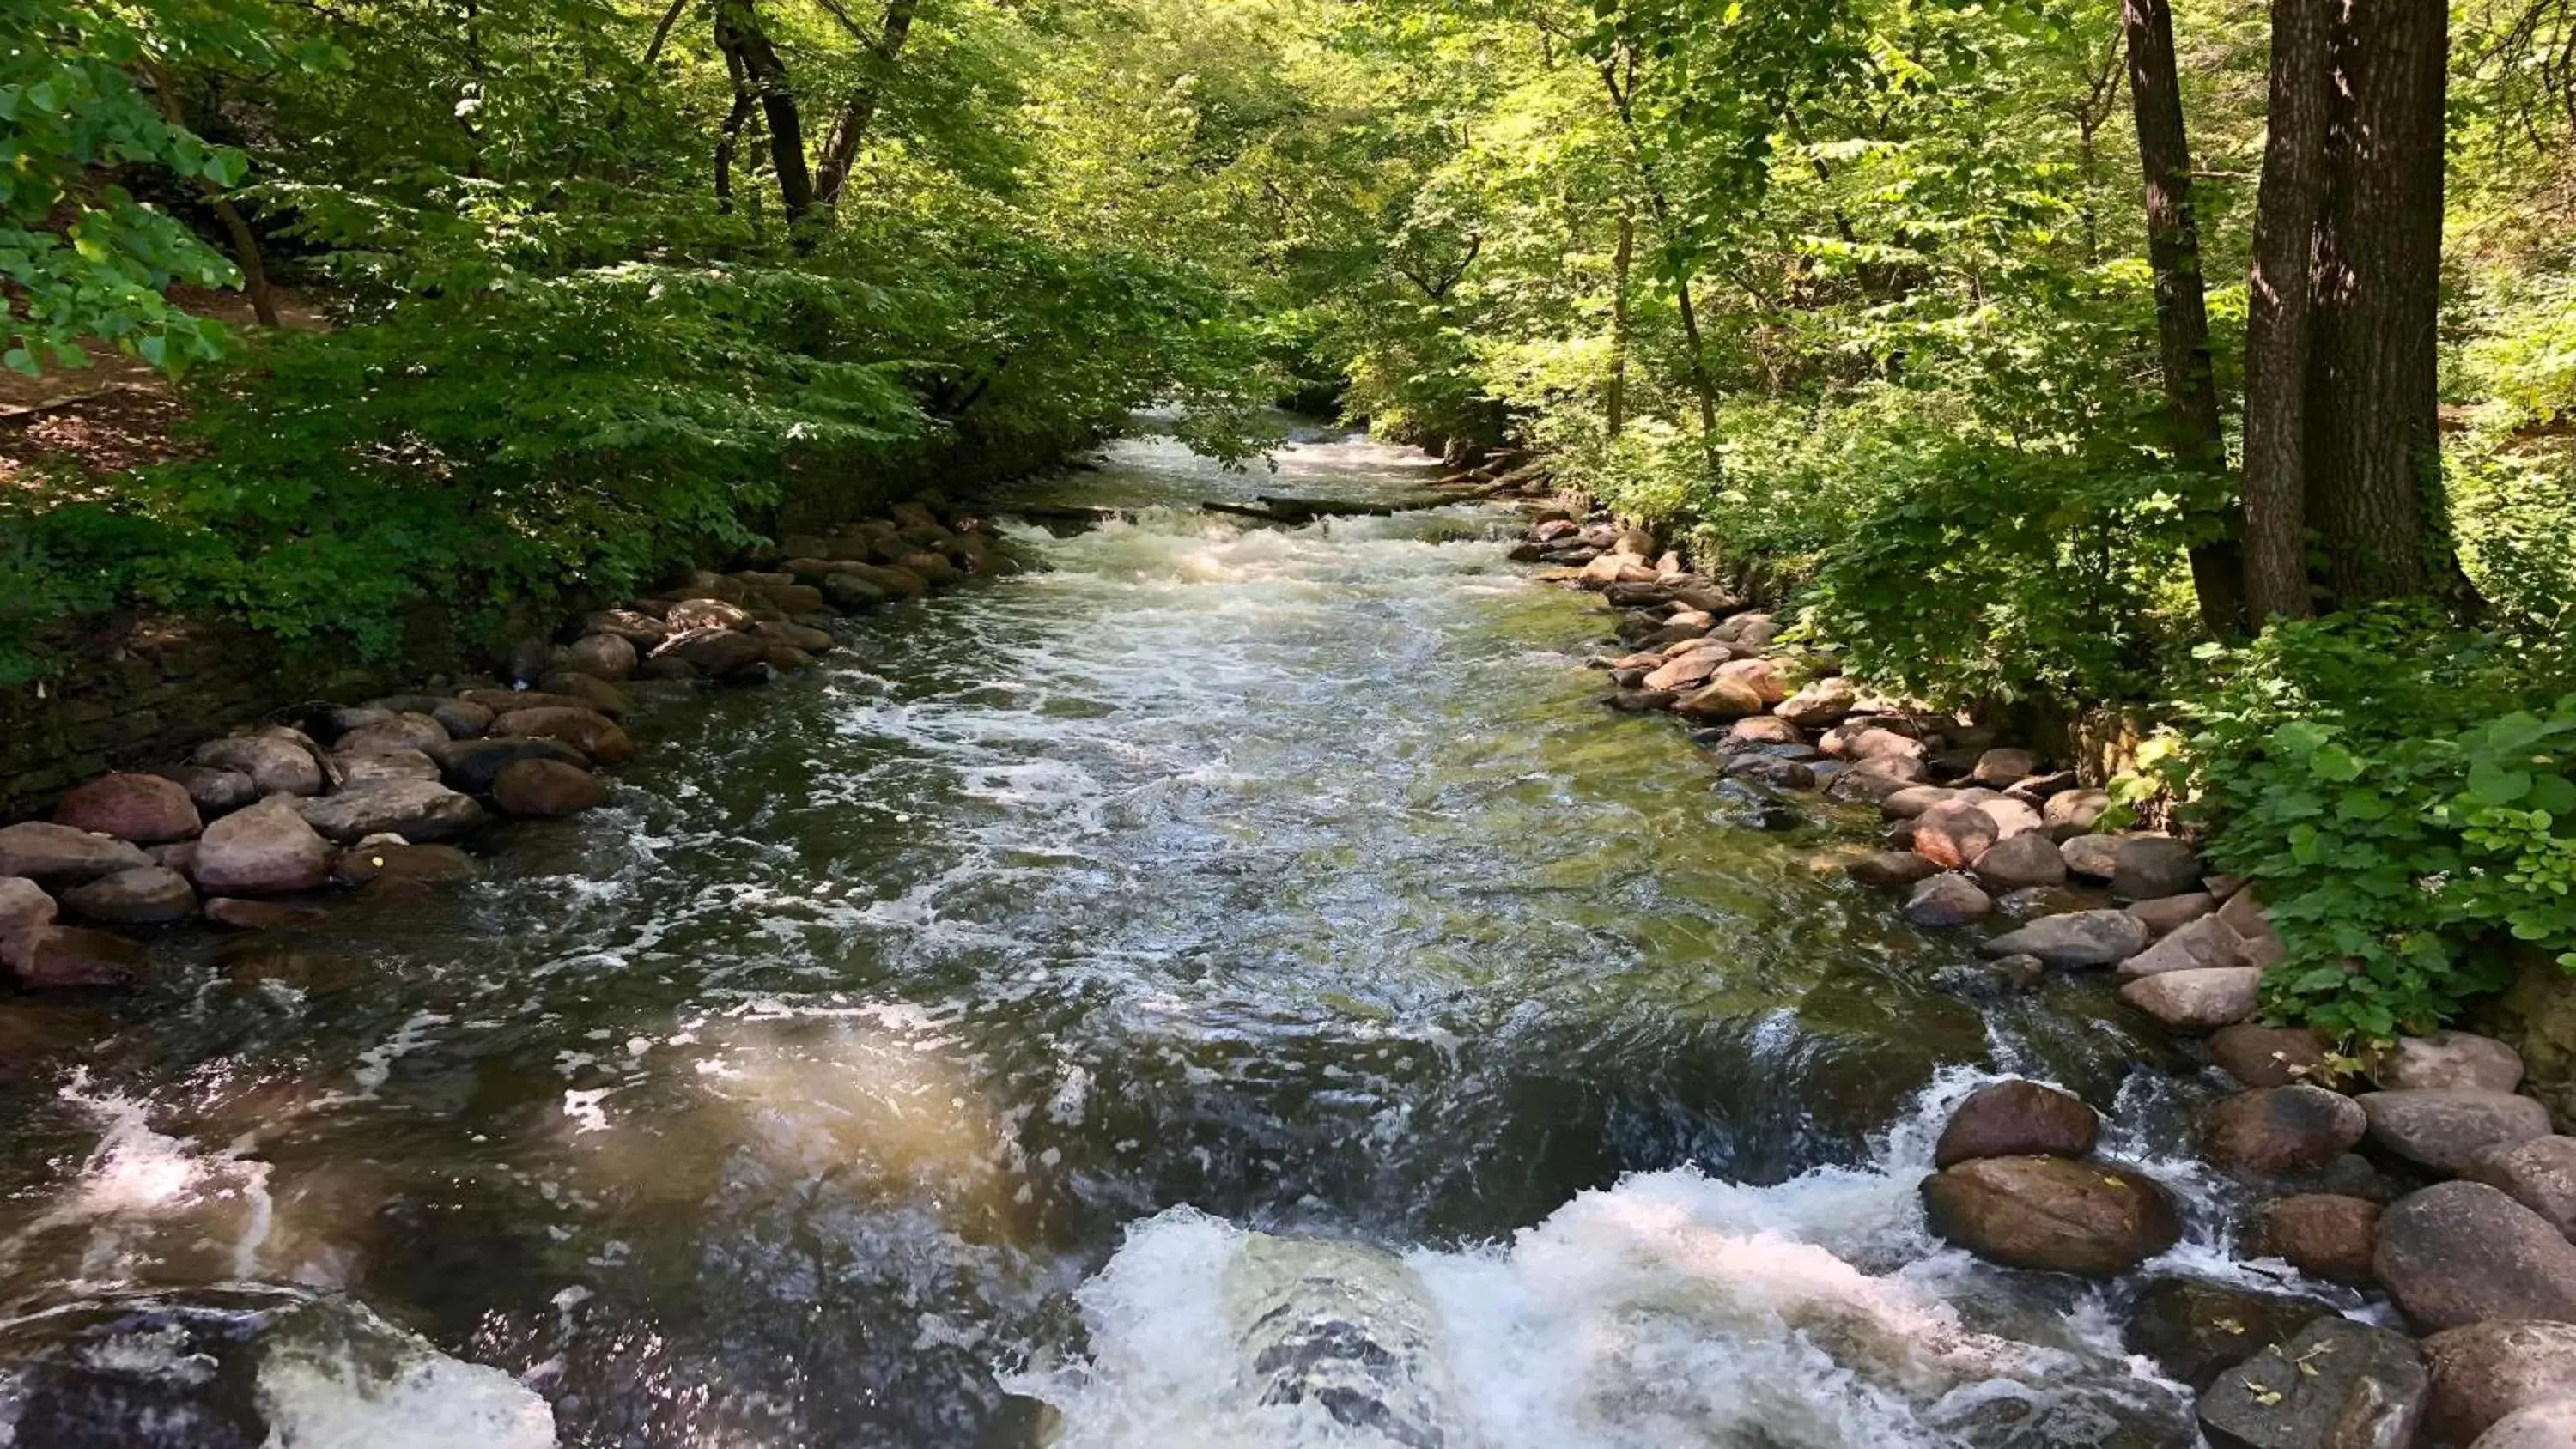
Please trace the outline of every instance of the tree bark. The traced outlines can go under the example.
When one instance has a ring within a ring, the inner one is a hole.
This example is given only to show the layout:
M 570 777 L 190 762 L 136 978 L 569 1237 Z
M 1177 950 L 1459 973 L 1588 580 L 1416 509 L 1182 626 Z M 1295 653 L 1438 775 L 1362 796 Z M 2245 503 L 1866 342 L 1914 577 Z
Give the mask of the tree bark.
M 1714 443 L 1716 392 L 1706 364 L 1704 348 L 1691 289 L 1692 271 L 1668 198 L 1636 122 L 1633 109 L 1635 69 L 1633 57 L 1629 61 L 1629 81 L 1624 86 L 1610 61 L 1599 62 L 1598 70 L 1619 119 L 1663 243 L 1661 249 L 1665 270 L 1676 291 L 1679 315 L 1685 338 L 1689 376 L 1697 402 L 1704 444 Z
M 2445 0 L 2349 0 L 2332 52 L 2337 72 L 2326 142 L 2328 176 L 2314 272 L 2313 340 L 2306 425 L 2308 515 L 2324 540 L 2330 591 L 2337 607 L 2451 590 L 2462 583 L 2440 520 L 2436 371 L 2444 158 L 2448 12 Z
M 818 203 L 827 208 L 837 206 L 860 147 L 882 101 L 886 75 L 903 48 L 917 11 L 919 0 L 887 0 L 880 36 L 861 39 L 871 54 L 870 75 L 852 92 L 828 135 L 817 174 L 816 195 Z
M 274 328 L 281 324 L 256 233 L 214 180 L 200 175 L 196 181 L 232 244 L 236 263 L 243 276 L 243 288 L 259 325 Z M 145 62 L 145 71 L 160 111 L 173 128 L 187 130 L 184 113 L 168 70 L 156 62 Z
M 2144 177 L 2148 251 L 2154 282 L 2164 392 L 2176 459 L 2183 467 L 2216 478 L 2225 472 L 2224 441 L 2210 348 L 2205 289 L 2191 188 L 2192 171 L 2180 95 L 2168 0 L 2124 0 L 2122 9 L 2135 121 Z M 2239 526 L 2229 508 L 2221 538 L 2192 548 L 2190 558 L 2204 629 L 2217 638 L 2233 637 L 2244 630 L 2242 571 L 2235 535 Z
M 2305 560 L 2308 378 L 2312 349 L 2312 267 L 2326 188 L 2326 146 L 2333 81 L 2332 40 L 2340 0 L 2273 0 L 2267 136 L 2257 203 L 2249 290 L 2244 437 L 2245 574 L 2248 605 L 2255 618 L 2306 618 L 2313 610 Z
M 1628 293 L 1633 261 L 1634 231 L 1634 205 L 1623 197 L 1613 258 L 1611 361 L 1605 405 L 1607 435 L 1614 439 L 1620 436 L 1625 426 L 1627 369 L 1629 345 L 1629 312 Z
M 797 232 L 814 207 L 815 191 L 805 152 L 798 107 L 783 61 L 764 33 L 751 0 L 718 0 L 715 19 L 717 45 L 740 63 L 742 77 L 763 110 L 784 213 L 792 234 Z

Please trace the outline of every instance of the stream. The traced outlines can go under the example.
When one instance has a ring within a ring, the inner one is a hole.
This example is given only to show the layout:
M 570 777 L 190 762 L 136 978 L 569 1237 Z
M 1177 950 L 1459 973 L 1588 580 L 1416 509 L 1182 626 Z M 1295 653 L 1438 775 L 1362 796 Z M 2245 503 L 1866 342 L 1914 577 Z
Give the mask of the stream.
M 33 1362 L 0 1397 L 0 1443 L 177 1445 L 304 1444 L 1073 1447 L 2150 1445 L 2191 1443 L 2186 1398 L 2118 1348 L 2123 1289 L 1984 1267 L 1926 1237 L 1914 1199 L 1946 1105 L 1999 1073 L 2055 1080 L 2106 1110 L 2109 1154 L 2149 1166 L 2185 1199 L 2192 1231 L 2159 1268 L 2235 1275 L 2223 1190 L 2179 1156 L 2196 1087 L 2081 982 L 1978 1007 L 1929 986 L 1970 944 L 1916 932 L 1832 865 L 1874 820 L 1805 796 L 1786 830 L 1717 789 L 1715 759 L 1670 722 L 1609 714 L 1583 661 L 1607 629 L 1592 597 L 1535 583 L 1502 555 L 1516 515 L 1486 504 L 1273 529 L 1195 506 L 1267 491 L 1391 498 L 1432 476 L 1419 454 L 1318 434 L 1247 475 L 1143 439 L 1028 496 L 1127 512 L 1084 532 L 1011 529 L 1040 569 L 844 624 L 845 648 L 803 676 L 650 714 L 605 810 L 487 835 L 482 880 L 426 899 L 359 902 L 298 935 L 190 941 L 190 967 L 109 1020 L 74 1068 L 10 1086 L 0 1145 L 0 1348 Z M 245 1370 L 221 1346 L 264 1334 L 285 1345 Z

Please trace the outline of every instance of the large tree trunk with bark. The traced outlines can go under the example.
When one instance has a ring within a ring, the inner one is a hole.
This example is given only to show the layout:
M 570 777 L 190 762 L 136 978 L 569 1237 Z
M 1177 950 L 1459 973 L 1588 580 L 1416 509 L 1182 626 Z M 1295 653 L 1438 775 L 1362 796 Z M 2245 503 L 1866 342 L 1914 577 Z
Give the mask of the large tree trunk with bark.
M 2256 211 L 2249 294 L 2244 435 L 2244 563 L 2248 604 L 2255 619 L 2307 617 L 2313 608 L 2305 564 L 2308 372 L 2310 368 L 2313 258 L 2326 189 L 2326 143 L 2332 87 L 2332 37 L 2340 0 L 2273 0 L 2267 138 Z
M 2123 21 L 2137 134 L 2144 176 L 2148 250 L 2154 283 L 2164 390 L 2173 451 L 2181 466 L 2217 479 L 2225 470 L 2224 440 L 2211 354 L 2205 288 L 2191 188 L 2192 170 L 2181 100 L 2168 0 L 2123 0 Z M 2223 520 L 2223 536 L 2192 548 L 2190 558 L 2204 629 L 2222 639 L 2243 632 L 2242 566 L 2235 537 L 2239 523 L 2231 507 Z
M 1610 374 L 1605 398 L 1606 434 L 1615 439 L 1623 433 L 1626 417 L 1626 392 L 1630 326 L 1628 297 L 1633 260 L 1634 240 L 1634 204 L 1623 198 L 1618 224 L 1613 261 Z
M 783 209 L 791 231 L 799 230 L 814 206 L 815 194 L 804 146 L 799 108 L 783 61 L 764 33 L 751 0 L 717 0 L 715 23 L 716 44 L 739 66 L 741 81 L 756 98 L 764 115 Z
M 836 206 L 845 188 L 851 168 L 882 101 L 887 76 L 905 44 L 918 8 L 918 0 L 887 0 L 880 34 L 858 37 L 869 53 L 869 73 L 845 103 L 826 141 L 816 180 L 816 201 L 827 208 Z

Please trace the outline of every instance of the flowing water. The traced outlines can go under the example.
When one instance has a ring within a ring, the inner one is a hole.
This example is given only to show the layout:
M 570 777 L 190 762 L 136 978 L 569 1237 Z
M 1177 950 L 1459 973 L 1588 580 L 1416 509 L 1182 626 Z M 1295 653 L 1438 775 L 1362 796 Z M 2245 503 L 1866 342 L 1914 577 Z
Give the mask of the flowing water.
M 2190 1095 L 2077 984 L 1979 1010 L 1924 984 L 1966 946 L 1913 933 L 1829 866 L 1856 824 L 1809 800 L 1794 829 L 1757 829 L 1679 729 L 1602 712 L 1581 661 L 1604 627 L 1589 598 L 1535 584 L 1501 558 L 1511 514 L 1475 505 L 1279 530 L 1199 512 L 1198 500 L 1276 490 L 1402 495 L 1429 475 L 1414 455 L 1323 438 L 1285 452 L 1280 475 L 1229 475 L 1164 441 L 1117 445 L 1107 468 L 1044 485 L 1046 500 L 1129 510 L 1072 536 L 1017 530 L 1040 570 L 848 624 L 845 650 L 797 680 L 666 708 L 604 811 L 495 833 L 484 881 L 428 901 L 361 903 L 301 937 L 208 945 L 78 1058 L 9 1088 L 0 1237 L 0 1443 L 200 1444 L 521 1446 L 578 1445 L 1192 1446 L 2141 1445 L 2188 1442 L 2175 1391 L 2118 1352 L 2116 1293 L 1983 1268 L 1925 1238 L 1913 1199 L 1944 1104 L 1997 1071 L 2055 1079 L 2114 1109 L 2113 1153 L 2153 1164 L 2189 1198 L 2195 1227 L 2174 1266 L 2232 1273 L 2217 1189 L 2169 1157 Z

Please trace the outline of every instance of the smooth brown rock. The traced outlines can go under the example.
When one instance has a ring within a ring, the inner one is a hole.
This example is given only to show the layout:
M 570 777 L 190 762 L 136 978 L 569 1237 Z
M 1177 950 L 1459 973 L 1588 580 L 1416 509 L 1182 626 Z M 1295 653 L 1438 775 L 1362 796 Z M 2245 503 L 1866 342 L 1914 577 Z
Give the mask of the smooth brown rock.
M 2160 937 L 2195 920 L 2211 915 L 2217 909 L 2218 901 L 2208 892 L 2200 891 L 2132 903 L 2125 909 L 2148 927 L 2152 935 Z
M 2498 1189 L 2542 1217 L 2565 1236 L 2576 1241 L 2576 1136 L 2552 1135 L 2491 1146 L 2473 1155 L 2463 1176 Z
M 1903 908 L 1905 918 L 1918 926 L 1938 928 L 1962 926 L 1984 918 L 1993 911 L 1992 899 L 1968 876 L 1954 871 L 1930 876 L 1917 884 Z
M 2013 747 L 2001 747 L 1986 750 L 1980 755 L 1970 773 L 1970 779 L 1978 784 L 2001 789 L 2039 772 L 2039 759 L 2032 751 Z
M 1774 716 L 1751 716 L 1734 721 L 1728 731 L 1727 740 L 1743 744 L 1784 745 L 1805 745 L 1805 734 L 1793 724 Z
M 1927 784 L 1917 784 L 1898 789 L 1879 802 L 1882 815 L 1889 820 L 1916 820 L 1935 807 L 1951 801 L 1959 792 L 1947 786 Z
M 2121 837 L 2090 834 L 2078 834 L 2060 839 L 2061 853 L 2071 873 L 2090 879 L 2109 881 L 2117 871 L 2117 858 Z
M 2301 1081 L 2332 1086 L 2333 1074 L 2325 1042 L 2309 1028 L 2274 1028 L 2248 1023 L 2226 1027 L 2211 1037 L 2211 1056 L 2217 1065 L 2247 1087 L 2275 1087 Z
M 54 923 L 58 913 L 56 901 L 32 880 L 14 876 L 0 876 L 0 934 Z
M 1982 944 L 1979 949 L 1987 955 L 2032 954 L 2058 968 L 2104 967 L 2138 952 L 2146 943 L 2146 927 L 2122 911 L 2105 909 L 2073 912 L 2041 918 Z
M 57 925 L 29 927 L 0 937 L 0 958 L 24 990 L 45 990 L 127 986 L 143 973 L 146 966 L 145 952 L 138 944 L 103 931 Z
M 2091 831 L 2112 802 L 2105 791 L 2087 789 L 2070 789 L 2050 795 L 2042 809 L 2044 826 L 2060 841 Z
M 735 675 L 763 662 L 768 645 L 751 634 L 724 630 L 701 630 L 683 634 L 676 634 L 656 651 L 655 659 L 676 658 L 686 663 L 702 677 L 720 679 Z
M 493 711 L 494 720 L 520 710 L 547 708 L 585 709 L 608 715 L 614 720 L 626 711 L 625 696 L 614 692 L 609 697 L 621 702 L 616 708 L 603 708 L 592 696 L 541 690 L 502 690 L 480 689 L 467 691 L 460 697 L 463 701 Z
M 159 924 L 186 918 L 196 913 L 196 894 L 185 878 L 174 870 L 156 865 L 122 871 L 68 888 L 62 898 L 63 908 L 85 920 L 120 925 Z
M 1798 726 L 1817 728 L 1835 725 L 1851 713 L 1859 697 L 1858 686 L 1848 679 L 1838 675 L 1809 682 L 1774 706 L 1775 715 Z
M 2371 1055 L 2364 1069 L 2372 1082 L 2383 1089 L 2468 1089 L 2512 1093 L 2525 1076 L 2523 1060 L 2511 1046 L 2492 1038 L 2454 1030 L 2439 1030 L 2428 1036 L 2401 1038 Z
M 1786 700 L 1788 692 L 1778 664 L 1767 658 L 1756 657 L 1731 660 L 1719 665 L 1713 678 L 1736 681 L 1751 689 L 1767 710 Z
M 552 739 L 573 746 L 600 764 L 615 765 L 632 757 L 636 748 L 625 732 L 605 716 L 593 710 L 561 707 L 516 710 L 499 716 L 492 729 L 492 737 L 501 739 L 524 738 Z
M 471 797 L 432 781 L 413 779 L 381 779 L 344 788 L 328 796 L 300 803 L 298 808 L 305 820 L 327 839 L 346 845 L 380 832 L 391 832 L 411 841 L 441 840 L 465 833 L 484 822 L 484 813 Z
M 211 895 L 274 894 L 317 888 L 328 880 L 333 856 L 332 846 L 306 822 L 290 799 L 273 797 L 209 824 L 201 838 L 194 867 L 196 884 Z
M 1991 1084 L 1973 1091 L 1952 1113 L 1935 1148 L 1935 1166 L 1940 1169 L 1978 1158 L 2028 1156 L 2082 1157 L 2090 1153 L 2099 1133 L 2100 1117 L 2091 1107 L 2065 1092 L 2033 1082 L 2016 1080 Z
M 2115 978 L 2124 982 L 2176 970 L 2219 969 L 2250 965 L 2243 940 L 2213 914 L 2189 922 L 2173 930 L 2118 966 Z
M 1727 720 L 1763 713 L 1768 706 L 1755 689 L 1739 680 L 1713 678 L 1708 684 L 1680 698 L 1673 706 L 1675 712 L 1694 719 Z
M 455 788 L 474 794 L 488 794 L 499 774 L 517 760 L 533 758 L 552 759 L 587 769 L 588 757 L 568 744 L 552 739 L 528 738 L 524 739 L 487 739 L 453 744 L 439 756 L 446 781 Z
M 2001 836 L 1995 821 L 1978 806 L 1948 799 L 1929 808 L 1916 818 L 1914 849 L 1945 870 L 1968 870 Z
M 591 772 L 556 760 L 529 759 L 516 762 L 501 771 L 491 788 L 495 805 L 509 815 L 524 817 L 558 817 L 594 808 L 605 801 L 605 789 Z
M 2118 999 L 2160 1022 L 2170 1030 L 2186 1033 L 2205 1033 L 2252 1018 L 2258 1006 L 2262 971 L 2252 968 L 2224 968 L 2169 972 L 2133 981 L 2119 989 Z
M 2576 1449 L 2576 1398 L 2560 1398 L 2518 1410 L 2495 1423 L 2472 1444 L 2469 1449 Z
M 2282 1258 L 2303 1273 L 2326 1281 L 2359 1288 L 2370 1283 L 2380 1205 L 2365 1198 L 2339 1194 L 2311 1193 L 2280 1197 L 2265 1205 L 2252 1243 L 2255 1253 Z
M 259 789 L 248 775 L 239 771 L 190 764 L 158 768 L 151 773 L 178 784 L 187 791 L 202 820 L 239 808 L 259 798 Z
M 186 788 L 174 781 L 150 774 L 119 773 L 91 780 L 66 793 L 54 809 L 53 822 L 84 832 L 107 835 L 143 846 L 193 838 L 202 827 L 201 814 Z
M 2523 1320 L 2492 1320 L 2438 1332 L 2420 1345 L 2431 1377 L 2424 1427 L 2435 1443 L 2468 1445 L 2495 1423 L 2520 1409 L 2576 1397 L 2576 1323 Z
M 2467 1171 L 2475 1158 L 2488 1148 L 2551 1135 L 2547 1109 L 2533 1099 L 2507 1093 L 2462 1089 L 2414 1089 L 2365 1093 L 2356 1099 L 2368 1116 L 2371 1141 L 2402 1159 L 2453 1177 Z
M 2357 1144 L 2367 1129 L 2369 1119 L 2352 1099 L 2321 1087 L 2297 1084 L 2251 1090 L 2222 1100 L 2210 1107 L 2205 1120 L 2204 1145 L 2212 1161 L 2239 1176 L 2264 1178 L 2321 1172 Z
M 594 632 L 583 636 L 565 649 L 561 662 L 564 669 L 614 684 L 631 677 L 635 671 L 639 658 L 635 643 L 623 634 L 614 632 Z M 656 626 L 648 637 L 656 641 L 667 633 L 667 626 Z
M 392 714 L 382 720 L 360 726 L 341 735 L 334 743 L 334 754 L 367 754 L 400 751 L 424 753 L 449 743 L 448 731 L 434 717 L 425 713 Z
M 133 843 L 53 823 L 28 821 L 0 828 L 0 877 L 23 877 L 42 886 L 64 886 L 151 864 L 150 858 Z
M 2152 899 L 2181 893 L 2196 888 L 2204 871 L 2197 853 L 2185 842 L 2157 835 L 2136 835 L 2123 838 L 2117 852 L 2110 884 L 2115 895 L 2128 900 Z
M 1877 853 L 1849 863 L 1845 868 L 1852 879 L 1864 885 L 1880 888 L 1908 887 L 1939 873 L 1937 866 L 1927 859 L 1910 851 L 1888 851 Z
M 405 749 L 355 754 L 335 753 L 330 757 L 344 788 L 386 780 L 417 780 L 436 781 L 443 772 L 436 760 L 419 749 Z
M 294 740 L 264 733 L 226 737 L 204 742 L 191 754 L 191 764 L 237 771 L 249 777 L 260 796 L 274 794 L 313 795 L 321 793 L 326 783 L 323 767 L 313 748 Z
M 2180 1220 L 2170 1193 L 2152 1180 L 2125 1168 L 2052 1156 L 1976 1158 L 1927 1177 L 1921 1188 L 1931 1231 L 1944 1240 L 2004 1265 L 2104 1277 L 2125 1272 L 2179 1242 Z
M 1982 853 L 1975 863 L 1975 874 L 1990 887 L 2007 890 L 2062 884 L 2068 877 L 2057 846 L 2043 833 L 2033 831 L 2007 836 Z
M 2484 1183 L 2444 1182 L 2409 1195 L 2382 1213 L 2373 1261 L 2374 1276 L 2420 1330 L 2433 1331 L 2499 1319 L 2541 1319 L 2576 1323 L 2576 1247 L 2540 1216 Z

